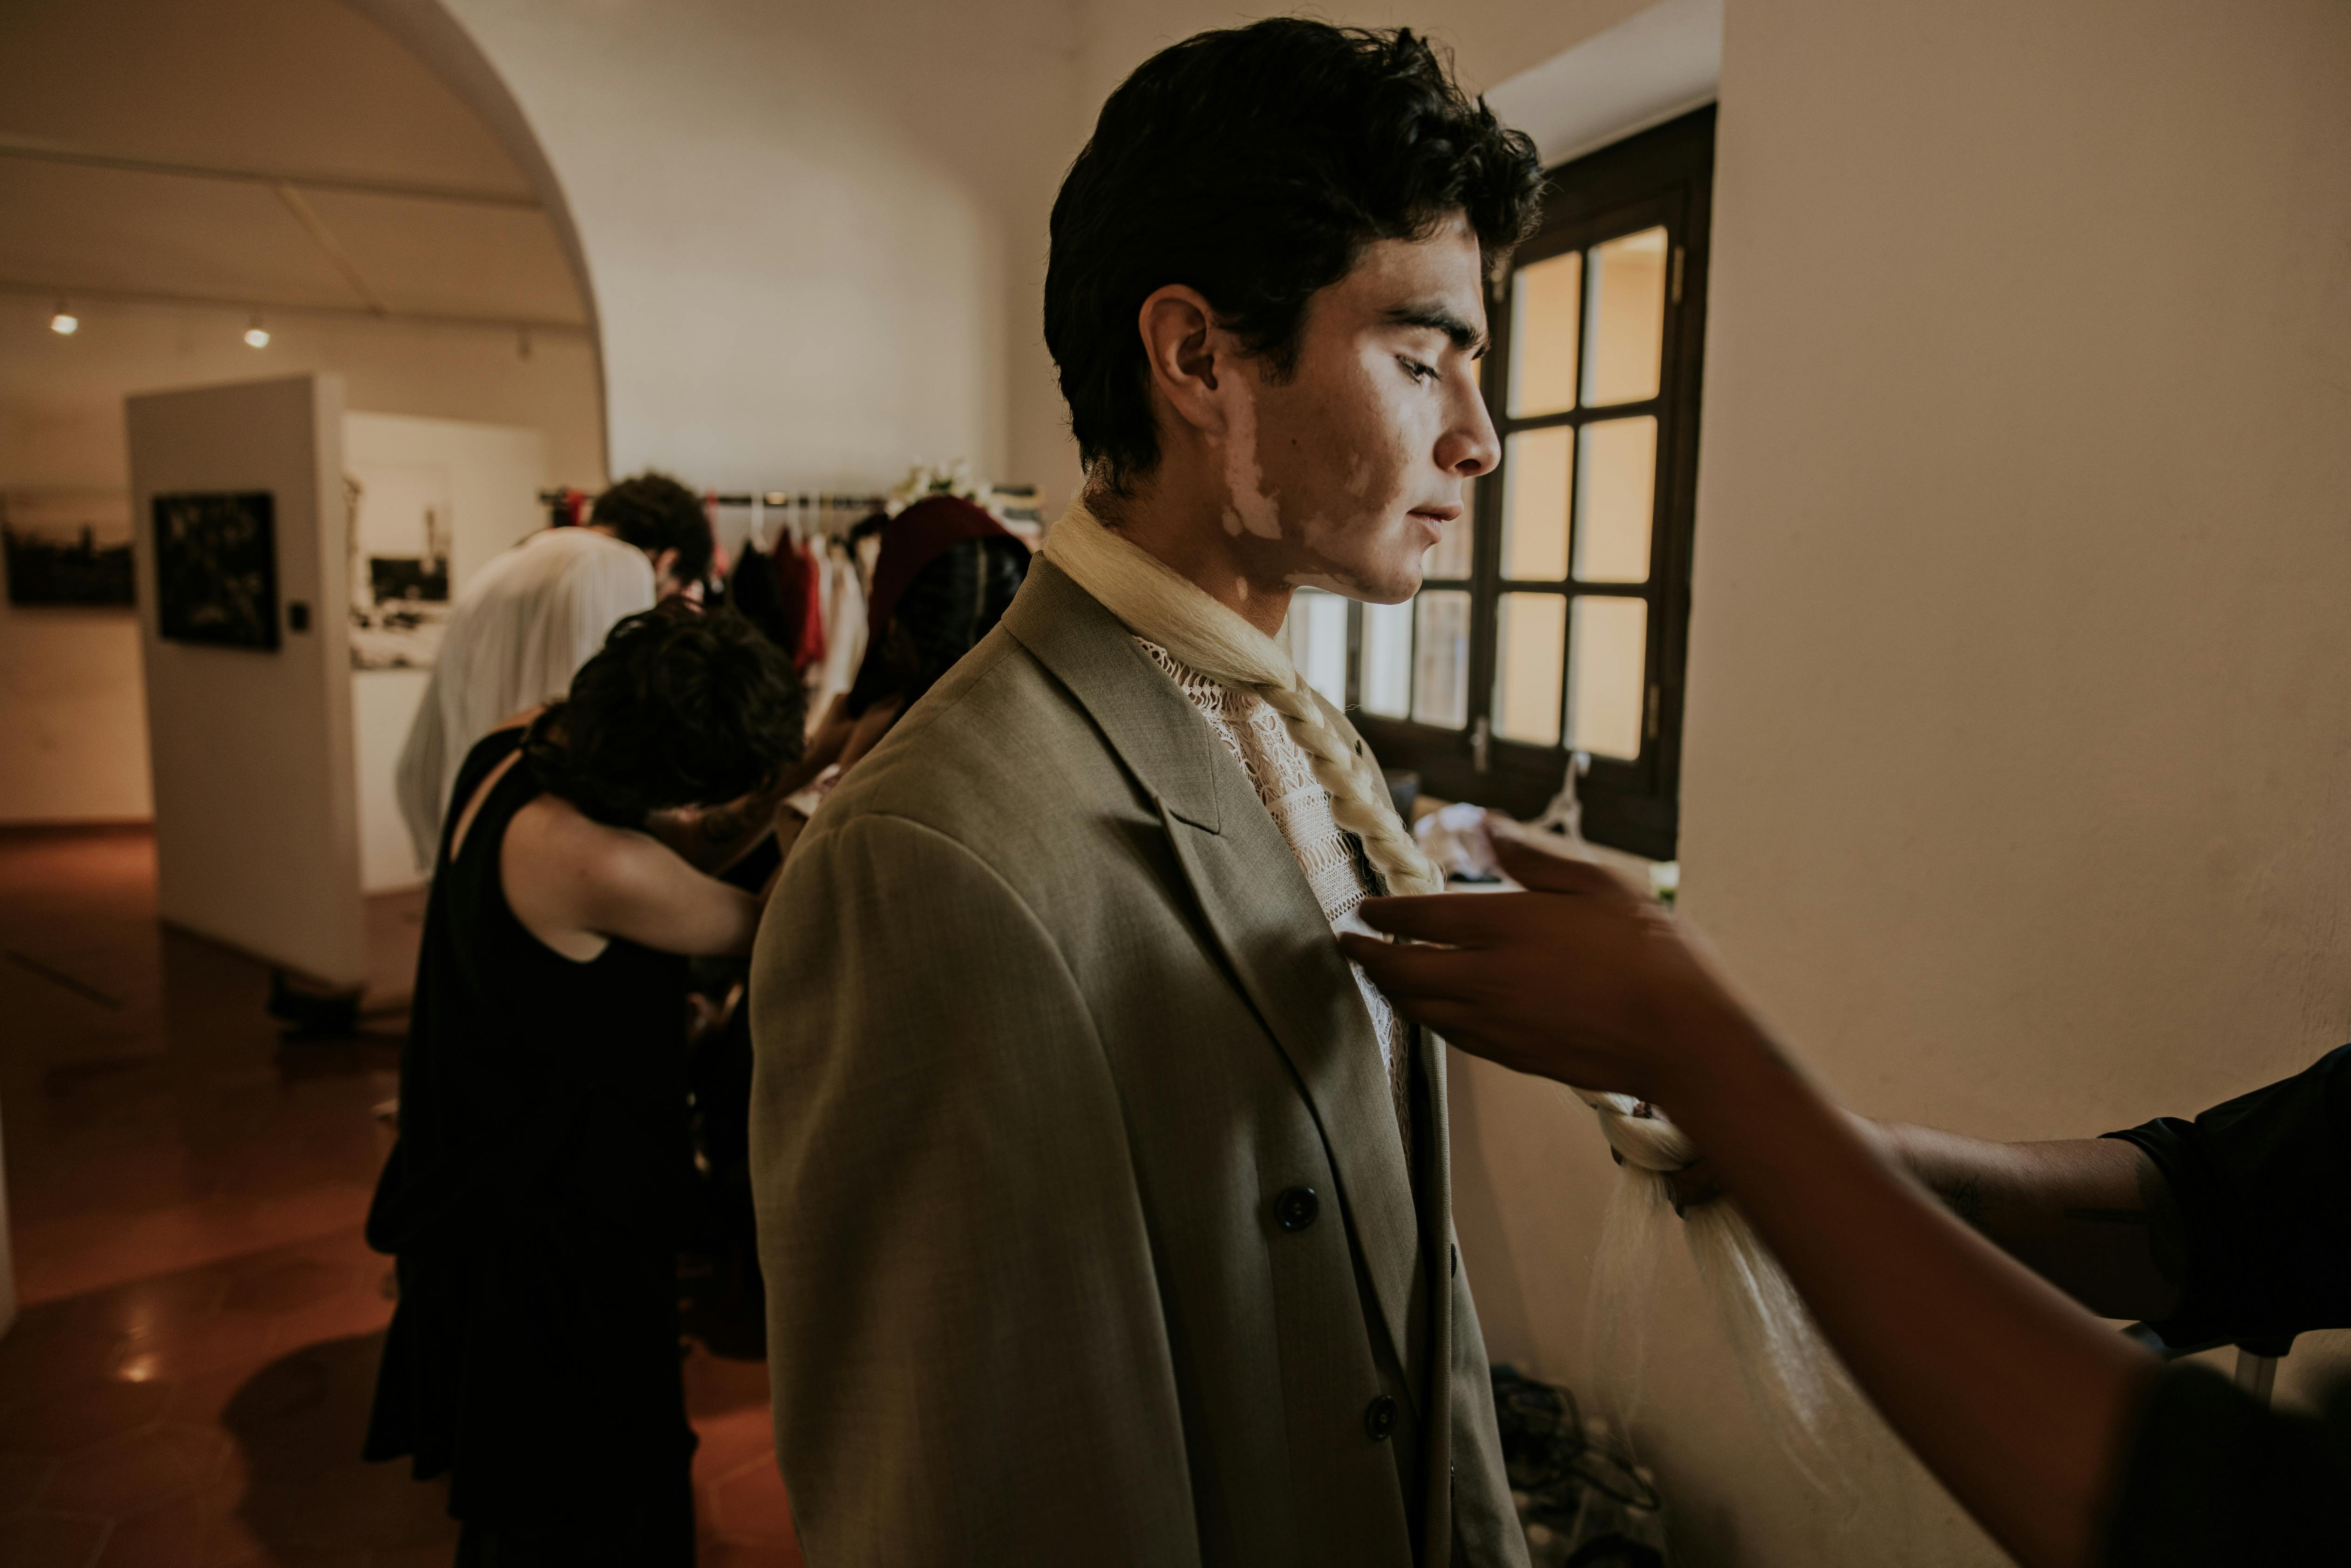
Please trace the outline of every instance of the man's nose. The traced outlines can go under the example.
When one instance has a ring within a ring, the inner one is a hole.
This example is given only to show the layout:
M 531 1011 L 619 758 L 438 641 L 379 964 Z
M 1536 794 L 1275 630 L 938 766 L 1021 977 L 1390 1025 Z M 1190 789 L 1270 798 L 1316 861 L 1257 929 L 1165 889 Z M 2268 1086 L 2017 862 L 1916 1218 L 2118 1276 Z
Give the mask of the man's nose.
M 1500 443 L 1483 397 L 1472 377 L 1465 396 L 1458 400 L 1457 417 L 1440 442 L 1437 455 L 1439 466 L 1464 478 L 1475 478 L 1492 471 L 1499 462 Z

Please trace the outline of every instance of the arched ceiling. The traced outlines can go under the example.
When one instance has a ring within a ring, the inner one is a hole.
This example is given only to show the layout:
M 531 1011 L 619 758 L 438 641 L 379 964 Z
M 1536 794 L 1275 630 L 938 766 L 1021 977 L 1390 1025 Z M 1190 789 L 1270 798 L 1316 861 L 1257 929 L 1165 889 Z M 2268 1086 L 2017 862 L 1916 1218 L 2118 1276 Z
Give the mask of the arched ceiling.
M 113 298 L 216 302 L 228 308 L 326 312 L 581 332 L 590 317 L 554 225 L 519 169 L 475 114 L 379 26 L 339 0 L 37 0 L 0 7 L 0 60 L 7 61 L 7 90 L 0 96 L 0 289 L 10 295 L 60 295 L 87 313 Z

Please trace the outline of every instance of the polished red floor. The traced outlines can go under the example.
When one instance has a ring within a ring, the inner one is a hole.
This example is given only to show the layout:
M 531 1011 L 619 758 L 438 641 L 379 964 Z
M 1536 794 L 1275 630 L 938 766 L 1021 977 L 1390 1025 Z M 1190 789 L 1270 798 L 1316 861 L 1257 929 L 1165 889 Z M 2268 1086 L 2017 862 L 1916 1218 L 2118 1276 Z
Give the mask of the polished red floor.
M 392 1568 L 449 1563 L 455 1538 L 440 1487 L 357 1458 L 390 1299 L 390 1265 L 360 1239 L 366 1202 L 391 1134 L 373 1109 L 393 1093 L 416 900 L 381 899 L 374 909 L 375 996 L 392 1001 L 357 1040 L 286 1045 L 264 1009 L 268 973 L 263 964 L 157 925 L 152 840 L 142 830 L 0 831 L 0 1115 L 21 1316 L 0 1345 L 0 1563 L 8 1568 L 201 1568 L 238 1563 Z M 696 1344 L 686 1360 L 705 1564 L 717 1568 L 796 1568 L 801 1562 L 771 1454 L 764 1365 L 717 1357 Z

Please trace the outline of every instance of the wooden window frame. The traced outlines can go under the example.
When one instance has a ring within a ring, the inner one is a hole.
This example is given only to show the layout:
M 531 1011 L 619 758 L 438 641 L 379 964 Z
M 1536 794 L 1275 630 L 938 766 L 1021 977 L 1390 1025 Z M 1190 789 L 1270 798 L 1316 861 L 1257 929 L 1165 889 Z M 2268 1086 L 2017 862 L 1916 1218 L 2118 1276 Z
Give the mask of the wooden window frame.
M 1494 347 L 1484 364 L 1484 387 L 1499 434 L 1654 413 L 1659 422 L 1649 581 L 1646 583 L 1508 584 L 1508 591 L 1638 597 L 1648 602 L 1643 745 L 1634 762 L 1594 756 L 1579 785 L 1583 832 L 1591 841 L 1660 861 L 1676 857 L 1715 124 L 1711 105 L 1553 170 L 1546 182 L 1543 223 L 1496 278 L 1489 303 Z M 1658 397 L 1535 417 L 1507 418 L 1511 278 L 1518 267 L 1661 224 L 1667 230 L 1669 275 Z M 1510 741 L 1492 733 L 1504 475 L 1499 469 L 1476 486 L 1471 577 L 1426 582 L 1424 588 L 1466 590 L 1471 593 L 1468 726 L 1457 731 L 1369 714 L 1360 708 L 1363 606 L 1349 607 L 1347 698 L 1358 727 L 1387 767 L 1416 771 L 1424 792 L 1438 798 L 1478 802 L 1523 818 L 1536 814 L 1560 791 L 1572 754 L 1564 748 Z M 1572 688 L 1572 671 L 1562 674 L 1562 702 Z

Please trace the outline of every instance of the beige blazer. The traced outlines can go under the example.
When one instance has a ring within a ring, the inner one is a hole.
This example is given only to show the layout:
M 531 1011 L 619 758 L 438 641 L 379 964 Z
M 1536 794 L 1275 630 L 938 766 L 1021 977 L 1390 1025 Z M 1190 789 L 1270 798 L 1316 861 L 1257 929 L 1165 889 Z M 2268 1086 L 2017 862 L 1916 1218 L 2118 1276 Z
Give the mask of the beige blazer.
M 1428 1040 L 1414 1061 L 1416 1172 L 1408 1172 L 1373 1025 L 1311 891 L 1246 776 L 1204 720 L 1102 607 L 1041 558 L 999 627 L 925 698 L 825 804 L 792 852 L 755 950 L 753 1152 L 779 1462 L 813 1568 L 920 1564 L 1522 1565 L 1527 1559 L 1502 1470 L 1483 1343 L 1451 1229 L 1443 1048 Z

